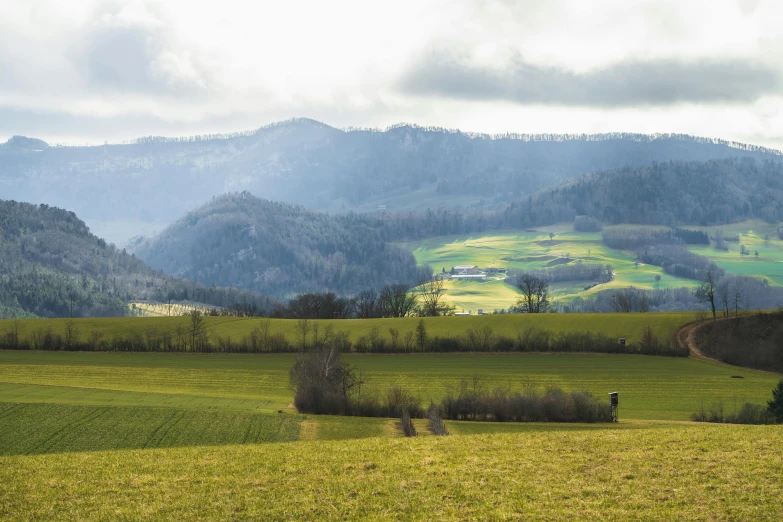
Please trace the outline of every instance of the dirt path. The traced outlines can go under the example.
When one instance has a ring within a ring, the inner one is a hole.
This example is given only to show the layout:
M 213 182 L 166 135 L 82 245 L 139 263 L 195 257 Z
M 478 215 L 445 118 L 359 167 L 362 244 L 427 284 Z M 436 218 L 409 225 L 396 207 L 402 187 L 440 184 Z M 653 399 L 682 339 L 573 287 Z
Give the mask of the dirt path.
M 675 335 L 675 338 L 680 347 L 685 347 L 689 349 L 690 357 L 701 360 L 724 365 L 728 364 L 710 357 L 706 355 L 700 350 L 696 341 L 696 334 L 698 330 L 713 320 L 711 319 L 703 319 L 705 320 L 696 321 L 685 325 L 680 328 Z M 726 318 L 719 318 L 716 320 L 723 320 Z

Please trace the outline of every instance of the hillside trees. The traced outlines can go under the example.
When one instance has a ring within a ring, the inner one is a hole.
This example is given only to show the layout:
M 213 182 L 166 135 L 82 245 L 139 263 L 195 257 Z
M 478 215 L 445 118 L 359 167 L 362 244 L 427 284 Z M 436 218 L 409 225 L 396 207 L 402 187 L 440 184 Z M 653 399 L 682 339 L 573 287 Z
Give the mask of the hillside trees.
M 366 290 L 380 290 L 384 285 L 403 284 L 412 285 L 431 276 L 431 269 L 417 266 L 412 254 L 387 242 L 382 231 L 371 226 L 370 221 L 355 215 L 333 216 L 290 205 L 263 200 L 246 193 L 219 196 L 210 203 L 190 213 L 164 231 L 160 236 L 139 245 L 136 253 L 154 267 L 208 284 L 231 285 L 275 295 L 283 299 L 299 294 L 333 293 L 343 296 Z
M 127 305 L 130 300 L 193 301 L 220 307 L 234 307 L 248 311 L 267 311 L 273 302 L 267 297 L 244 290 L 209 287 L 167 275 L 152 269 L 138 258 L 96 237 L 74 213 L 53 207 L 0 200 L 0 309 L 17 310 L 14 315 L 29 313 L 44 317 L 120 316 L 127 314 Z

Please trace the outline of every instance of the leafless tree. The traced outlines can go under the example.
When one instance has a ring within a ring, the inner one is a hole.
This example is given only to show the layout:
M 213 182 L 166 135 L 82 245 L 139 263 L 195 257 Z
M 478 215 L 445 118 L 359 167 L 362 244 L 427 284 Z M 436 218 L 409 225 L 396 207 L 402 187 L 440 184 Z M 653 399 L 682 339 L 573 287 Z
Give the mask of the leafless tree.
M 742 289 L 740 286 L 739 281 L 735 281 L 734 287 L 733 298 L 733 303 L 735 311 L 735 317 L 737 317 L 739 310 L 743 303 L 743 294 Z
M 438 277 L 435 277 L 430 280 L 420 285 L 418 289 L 420 303 L 419 310 L 419 315 L 428 317 L 433 316 L 448 315 L 453 308 L 444 303 L 444 296 L 446 292 L 444 288 L 444 280 Z
M 79 334 L 75 321 L 71 320 L 67 320 L 65 323 L 65 333 L 64 338 L 66 349 L 70 349 L 73 345 L 77 343 Z
M 197 309 L 194 309 L 188 314 L 190 319 L 189 332 L 188 330 L 191 351 L 196 351 L 198 348 L 203 347 L 208 343 L 205 320 L 201 311 Z
M 377 294 L 371 290 L 369 291 L 361 291 L 356 297 L 356 312 L 358 318 L 363 319 L 375 317 L 377 313 Z
M 703 301 L 710 304 L 714 322 L 717 319 L 715 301 L 717 282 L 717 266 L 712 262 L 705 273 L 701 284 L 696 291 L 696 297 Z
M 518 309 L 525 313 L 542 313 L 547 311 L 549 305 L 548 298 L 548 284 L 546 280 L 527 274 L 523 274 L 517 280 L 516 285 L 522 293 L 517 304 Z
M 303 351 L 307 349 L 307 338 L 310 331 L 310 323 L 308 319 L 300 319 L 296 322 L 295 329 L 301 341 L 300 345 Z

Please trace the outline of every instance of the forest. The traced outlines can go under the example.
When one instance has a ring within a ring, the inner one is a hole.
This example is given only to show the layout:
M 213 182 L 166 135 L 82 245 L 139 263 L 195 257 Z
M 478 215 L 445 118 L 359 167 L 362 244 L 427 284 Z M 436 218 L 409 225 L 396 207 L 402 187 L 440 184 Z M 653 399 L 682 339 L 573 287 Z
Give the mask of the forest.
M 171 276 L 149 267 L 140 259 L 91 234 L 86 224 L 73 213 L 53 207 L 0 200 L 0 312 L 5 316 L 77 317 L 126 315 L 128 301 L 139 299 L 185 301 L 193 301 L 220 307 L 239 305 L 269 311 L 275 302 L 268 297 L 245 290 L 207 286 Z
M 355 215 L 337 217 L 287 204 L 267 201 L 244 192 L 229 194 L 214 198 L 210 203 L 188 214 L 159 235 L 138 245 L 134 252 L 152 267 L 206 284 L 233 285 L 281 298 L 290 298 L 302 293 L 335 292 L 342 295 L 358 293 L 363 290 L 380 290 L 384 285 L 403 283 L 412 286 L 431 278 L 431 269 L 417 266 L 412 254 L 385 241 L 382 234 L 366 220 Z

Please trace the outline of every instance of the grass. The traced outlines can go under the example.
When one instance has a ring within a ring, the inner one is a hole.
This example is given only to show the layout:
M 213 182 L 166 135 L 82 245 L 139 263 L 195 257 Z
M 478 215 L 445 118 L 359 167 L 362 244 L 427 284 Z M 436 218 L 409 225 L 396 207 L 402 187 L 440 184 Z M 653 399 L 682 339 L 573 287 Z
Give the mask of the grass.
M 451 337 L 461 335 L 468 329 L 479 329 L 489 325 L 495 333 L 511 337 L 531 327 L 562 332 L 580 332 L 587 331 L 604 334 L 611 337 L 626 337 L 630 343 L 640 340 L 644 330 L 649 325 L 659 337 L 670 339 L 679 327 L 698 318 L 698 314 L 690 312 L 678 313 L 620 314 L 516 314 L 464 317 L 436 317 L 423 319 L 429 336 Z M 128 338 L 135 335 L 144 337 L 148 333 L 174 332 L 178 327 L 187 328 L 190 319 L 186 317 L 123 317 L 119 318 L 89 318 L 73 320 L 79 340 L 86 341 L 95 333 L 100 334 L 105 341 L 115 337 Z M 356 319 L 311 321 L 311 325 L 316 325 L 322 330 L 330 327 L 337 331 L 346 331 L 354 341 L 360 336 L 369 334 L 372 329 L 377 328 L 381 336 L 389 338 L 389 328 L 397 328 L 403 337 L 407 332 L 414 331 L 420 319 L 416 318 L 386 319 Z M 220 337 L 239 341 L 260 325 L 261 319 L 228 317 L 205 317 L 206 326 L 211 338 Z M 20 336 L 24 340 L 39 331 L 64 335 L 68 319 L 28 319 L 20 321 Z M 300 343 L 296 328 L 297 321 L 290 319 L 270 319 L 270 333 L 283 333 L 291 343 L 296 345 Z M 14 323 L 10 320 L 0 320 L 0 336 L 11 330 Z
M 58 404 L 30 404 L 0 403 L 0 455 L 56 453 L 64 452 L 208 445 L 238 444 L 293 441 L 299 439 L 299 424 L 304 417 L 295 415 L 261 414 L 225 411 L 198 411 L 181 409 L 104 406 L 78 406 Z
M 696 282 L 667 274 L 659 267 L 644 264 L 636 265 L 634 253 L 610 248 L 603 244 L 600 233 L 576 233 L 570 223 L 518 232 L 500 231 L 482 234 L 435 237 L 420 241 L 400 243 L 402 247 L 412 251 L 419 264 L 430 264 L 437 272 L 458 265 L 477 265 L 483 268 L 508 268 L 526 270 L 545 268 L 553 263 L 575 262 L 610 264 L 616 274 L 612 281 L 586 290 L 587 282 L 555 283 L 551 284 L 551 294 L 555 301 L 567 302 L 577 296 L 587 297 L 603 289 L 634 287 L 645 289 L 660 289 L 686 287 L 695 287 Z M 729 273 L 768 279 L 772 284 L 783 285 L 783 242 L 776 237 L 776 226 L 759 221 L 746 222 L 718 227 L 690 227 L 704 230 L 713 236 L 719 229 L 727 235 L 740 234 L 740 243 L 729 243 L 730 251 L 724 252 L 708 247 L 688 247 L 693 251 L 710 258 Z M 516 303 L 517 293 L 512 286 L 491 279 L 485 282 L 448 282 L 446 297 L 460 309 L 505 309 Z M 751 256 L 740 256 L 740 244 L 744 244 L 751 252 Z M 757 249 L 760 255 L 757 259 L 753 254 Z M 550 232 L 556 235 L 550 240 Z
M 350 355 L 345 357 L 363 372 L 370 389 L 384 390 L 396 384 L 409 388 L 425 402 L 441 400 L 448 387 L 477 374 L 484 378 L 488 386 L 557 385 L 570 389 L 585 389 L 601 396 L 611 391 L 619 391 L 621 419 L 687 420 L 702 404 L 721 399 L 729 406 L 742 401 L 761 402 L 767 400 L 779 377 L 774 374 L 681 358 L 617 355 L 560 354 L 418 354 L 414 355 Z M 232 355 L 29 352 L 0 352 L 0 402 L 51 403 L 91 406 L 138 406 L 242 412 L 271 412 L 289 407 L 292 395 L 288 385 L 288 370 L 293 362 L 293 355 Z M 741 375 L 743 379 L 732 379 L 731 375 Z
M 783 516 L 783 453 L 783 430 L 777 427 L 712 426 L 682 424 L 643 430 L 611 429 L 414 438 L 370 438 L 365 440 L 184 448 L 0 457 L 0 519 L 51 520 L 67 514 L 69 519 L 151 519 L 206 520 L 224 519 L 389 520 L 477 519 L 482 520 L 525 519 L 567 520 L 593 518 L 616 520 L 780 520 Z

